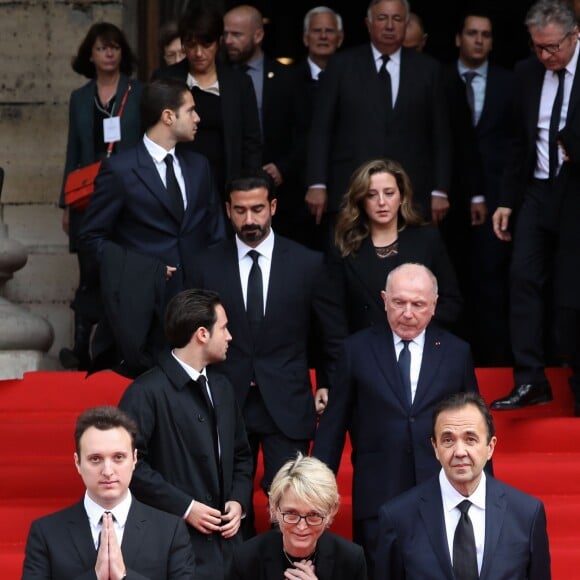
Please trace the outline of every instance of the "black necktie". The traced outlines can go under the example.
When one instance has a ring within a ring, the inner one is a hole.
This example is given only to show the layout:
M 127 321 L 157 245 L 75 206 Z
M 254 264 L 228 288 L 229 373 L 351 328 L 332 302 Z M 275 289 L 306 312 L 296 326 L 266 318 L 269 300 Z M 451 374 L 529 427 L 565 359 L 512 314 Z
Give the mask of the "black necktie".
M 219 446 L 219 439 L 216 414 L 214 405 L 209 395 L 207 378 L 204 375 L 200 374 L 196 382 L 198 384 L 207 407 L 209 417 L 211 424 L 212 435 L 215 459 L 217 469 L 220 488 L 219 509 L 222 509 L 224 501 L 223 498 L 223 486 L 222 467 Z
M 464 500 L 456 507 L 460 510 L 461 515 L 455 531 L 453 543 L 453 567 L 455 580 L 477 580 L 479 577 L 477 561 L 475 539 L 472 523 L 468 515 L 468 511 L 472 504 L 469 500 Z
M 555 177 L 558 166 L 558 148 L 557 141 L 563 101 L 564 80 L 566 69 L 564 68 L 557 71 L 558 79 L 558 86 L 552 109 L 549 130 L 549 170 L 550 178 Z
M 472 119 L 472 123 L 475 127 L 476 123 L 475 96 L 473 86 L 473 79 L 477 76 L 477 72 L 469 71 L 462 74 L 465 80 L 466 90 L 466 96 L 468 105 L 471 112 Z
M 264 314 L 263 282 L 262 277 L 262 273 L 258 261 L 260 255 L 256 250 L 252 250 L 247 253 L 252 259 L 253 262 L 249 274 L 247 290 L 247 313 L 253 335 L 257 337 Z
M 169 153 L 164 159 L 166 166 L 166 188 L 168 193 L 176 215 L 180 222 L 183 218 L 184 212 L 184 207 L 182 193 L 175 175 L 173 164 L 173 156 Z
M 392 94 L 391 77 L 387 68 L 387 64 L 390 59 L 389 55 L 382 55 L 381 58 L 383 62 L 378 72 L 379 81 L 381 86 L 382 96 L 383 100 L 386 104 L 386 108 L 387 112 L 391 112 L 393 107 L 392 98 Z
M 402 340 L 403 347 L 399 355 L 398 362 L 403 384 L 404 385 L 409 405 L 412 404 L 410 371 L 411 359 L 411 355 L 409 349 L 409 340 Z

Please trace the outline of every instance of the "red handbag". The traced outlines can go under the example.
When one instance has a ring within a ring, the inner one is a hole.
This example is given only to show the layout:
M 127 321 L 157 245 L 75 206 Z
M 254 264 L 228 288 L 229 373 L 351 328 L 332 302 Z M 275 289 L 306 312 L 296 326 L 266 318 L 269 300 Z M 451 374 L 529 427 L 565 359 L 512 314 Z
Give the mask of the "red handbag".
M 94 183 L 102 162 L 99 161 L 72 171 L 68 175 L 64 186 L 65 204 L 77 210 L 84 210 L 88 205 L 91 197 L 94 191 Z M 131 86 L 130 83 L 123 97 L 119 111 L 119 116 L 121 118 Z M 106 157 L 110 158 L 114 146 L 114 142 L 109 142 L 107 148 Z

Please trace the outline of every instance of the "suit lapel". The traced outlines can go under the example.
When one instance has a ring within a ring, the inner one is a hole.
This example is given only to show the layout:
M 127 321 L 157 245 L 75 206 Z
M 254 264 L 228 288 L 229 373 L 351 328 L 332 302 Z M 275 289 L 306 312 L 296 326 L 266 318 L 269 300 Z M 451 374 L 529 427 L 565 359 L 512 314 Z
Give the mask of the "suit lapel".
M 74 507 L 73 512 L 68 522 L 69 530 L 71 541 L 78 553 L 83 565 L 89 568 L 93 567 L 96 561 L 96 551 L 90 527 L 89 520 L 82 501 L 80 501 Z
M 446 347 L 441 338 L 441 334 L 436 327 L 429 325 L 426 330 L 424 347 L 416 393 L 413 403 L 413 406 L 420 404 L 421 399 L 424 393 L 428 390 L 429 386 L 436 376 L 443 357 L 442 355 Z
M 497 482 L 491 477 L 487 475 L 486 480 L 486 494 L 485 535 L 484 550 L 480 577 L 482 580 L 486 578 L 487 570 L 491 565 L 491 561 L 495 554 L 507 507 L 507 502 L 501 489 L 497 486 Z
M 175 213 L 165 187 L 150 155 L 142 142 L 136 147 L 138 167 L 134 170 L 140 180 L 149 192 L 156 197 L 159 202 L 177 222 L 177 217 Z
M 285 273 L 288 266 L 286 262 L 285 257 L 288 251 L 288 247 L 284 240 L 277 236 L 274 239 L 274 246 L 272 254 L 272 259 L 268 287 L 266 295 L 266 302 L 265 315 L 263 324 L 267 324 L 267 320 L 272 317 L 285 293 L 286 283 L 286 277 Z
M 318 552 L 316 560 L 316 573 L 319 578 L 332 578 L 335 565 L 335 556 L 334 552 L 331 548 L 330 536 L 325 532 L 319 537 L 317 549 Z
M 133 497 L 128 515 L 123 535 L 123 539 L 121 544 L 124 560 L 127 568 L 135 568 L 135 566 L 147 527 L 149 523 L 144 515 L 140 505 Z
M 573 83 L 570 94 L 568 107 L 566 120 L 566 124 L 574 118 L 574 115 L 580 101 L 580 56 L 577 62 Z
M 382 373 L 388 386 L 400 402 L 404 409 L 408 409 L 408 404 L 406 392 L 400 374 L 396 357 L 392 334 L 389 327 L 386 324 L 379 327 L 374 327 L 375 337 L 371 345 L 371 349 L 378 366 Z M 376 385 L 380 385 L 379 380 Z
M 440 563 L 441 570 L 445 572 L 445 578 L 452 579 L 454 578 L 449 550 L 447 543 L 447 536 L 445 528 L 444 519 L 443 507 L 438 477 L 432 478 L 432 485 L 425 490 L 420 499 L 419 512 L 424 523 L 424 529 L 434 552 Z

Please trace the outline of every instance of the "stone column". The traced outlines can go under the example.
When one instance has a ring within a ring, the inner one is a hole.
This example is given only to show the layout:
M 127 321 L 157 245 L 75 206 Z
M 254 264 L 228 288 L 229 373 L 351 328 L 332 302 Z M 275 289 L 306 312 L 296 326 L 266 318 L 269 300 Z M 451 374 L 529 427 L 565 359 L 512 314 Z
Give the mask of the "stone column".
M 4 284 L 12 277 L 14 272 L 23 268 L 27 261 L 27 253 L 23 245 L 8 238 L 7 227 L 0 218 L 0 380 L 22 378 L 24 372 L 38 370 L 41 366 L 44 354 L 48 351 L 53 341 L 53 331 L 51 325 L 44 319 L 31 313 L 23 307 L 13 304 L 3 297 Z M 3 171 L 0 167 L 0 193 L 2 188 Z

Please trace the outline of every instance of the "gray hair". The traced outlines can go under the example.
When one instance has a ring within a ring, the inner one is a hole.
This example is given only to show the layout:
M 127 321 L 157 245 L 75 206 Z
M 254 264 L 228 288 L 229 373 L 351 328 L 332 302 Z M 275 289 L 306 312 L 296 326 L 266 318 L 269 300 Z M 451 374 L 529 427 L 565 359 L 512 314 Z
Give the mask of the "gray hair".
M 398 1 L 404 6 L 406 14 L 405 17 L 405 22 L 409 22 L 409 17 L 411 10 L 410 5 L 408 0 L 386 0 L 387 1 Z M 384 1 L 384 0 L 371 0 L 368 7 L 367 12 L 367 17 L 369 21 L 372 20 L 372 15 L 371 8 L 376 5 Z
M 308 32 L 310 26 L 310 22 L 313 16 L 320 14 L 325 14 L 327 13 L 332 15 L 336 18 L 337 24 L 337 31 L 342 33 L 343 29 L 343 23 L 341 15 L 330 8 L 326 6 L 318 6 L 313 8 L 307 12 L 304 18 L 304 33 Z
M 525 25 L 529 28 L 537 28 L 542 29 L 551 24 L 560 25 L 564 32 L 571 33 L 577 24 L 573 9 L 566 3 L 560 0 L 538 0 L 529 10 L 525 19 Z

